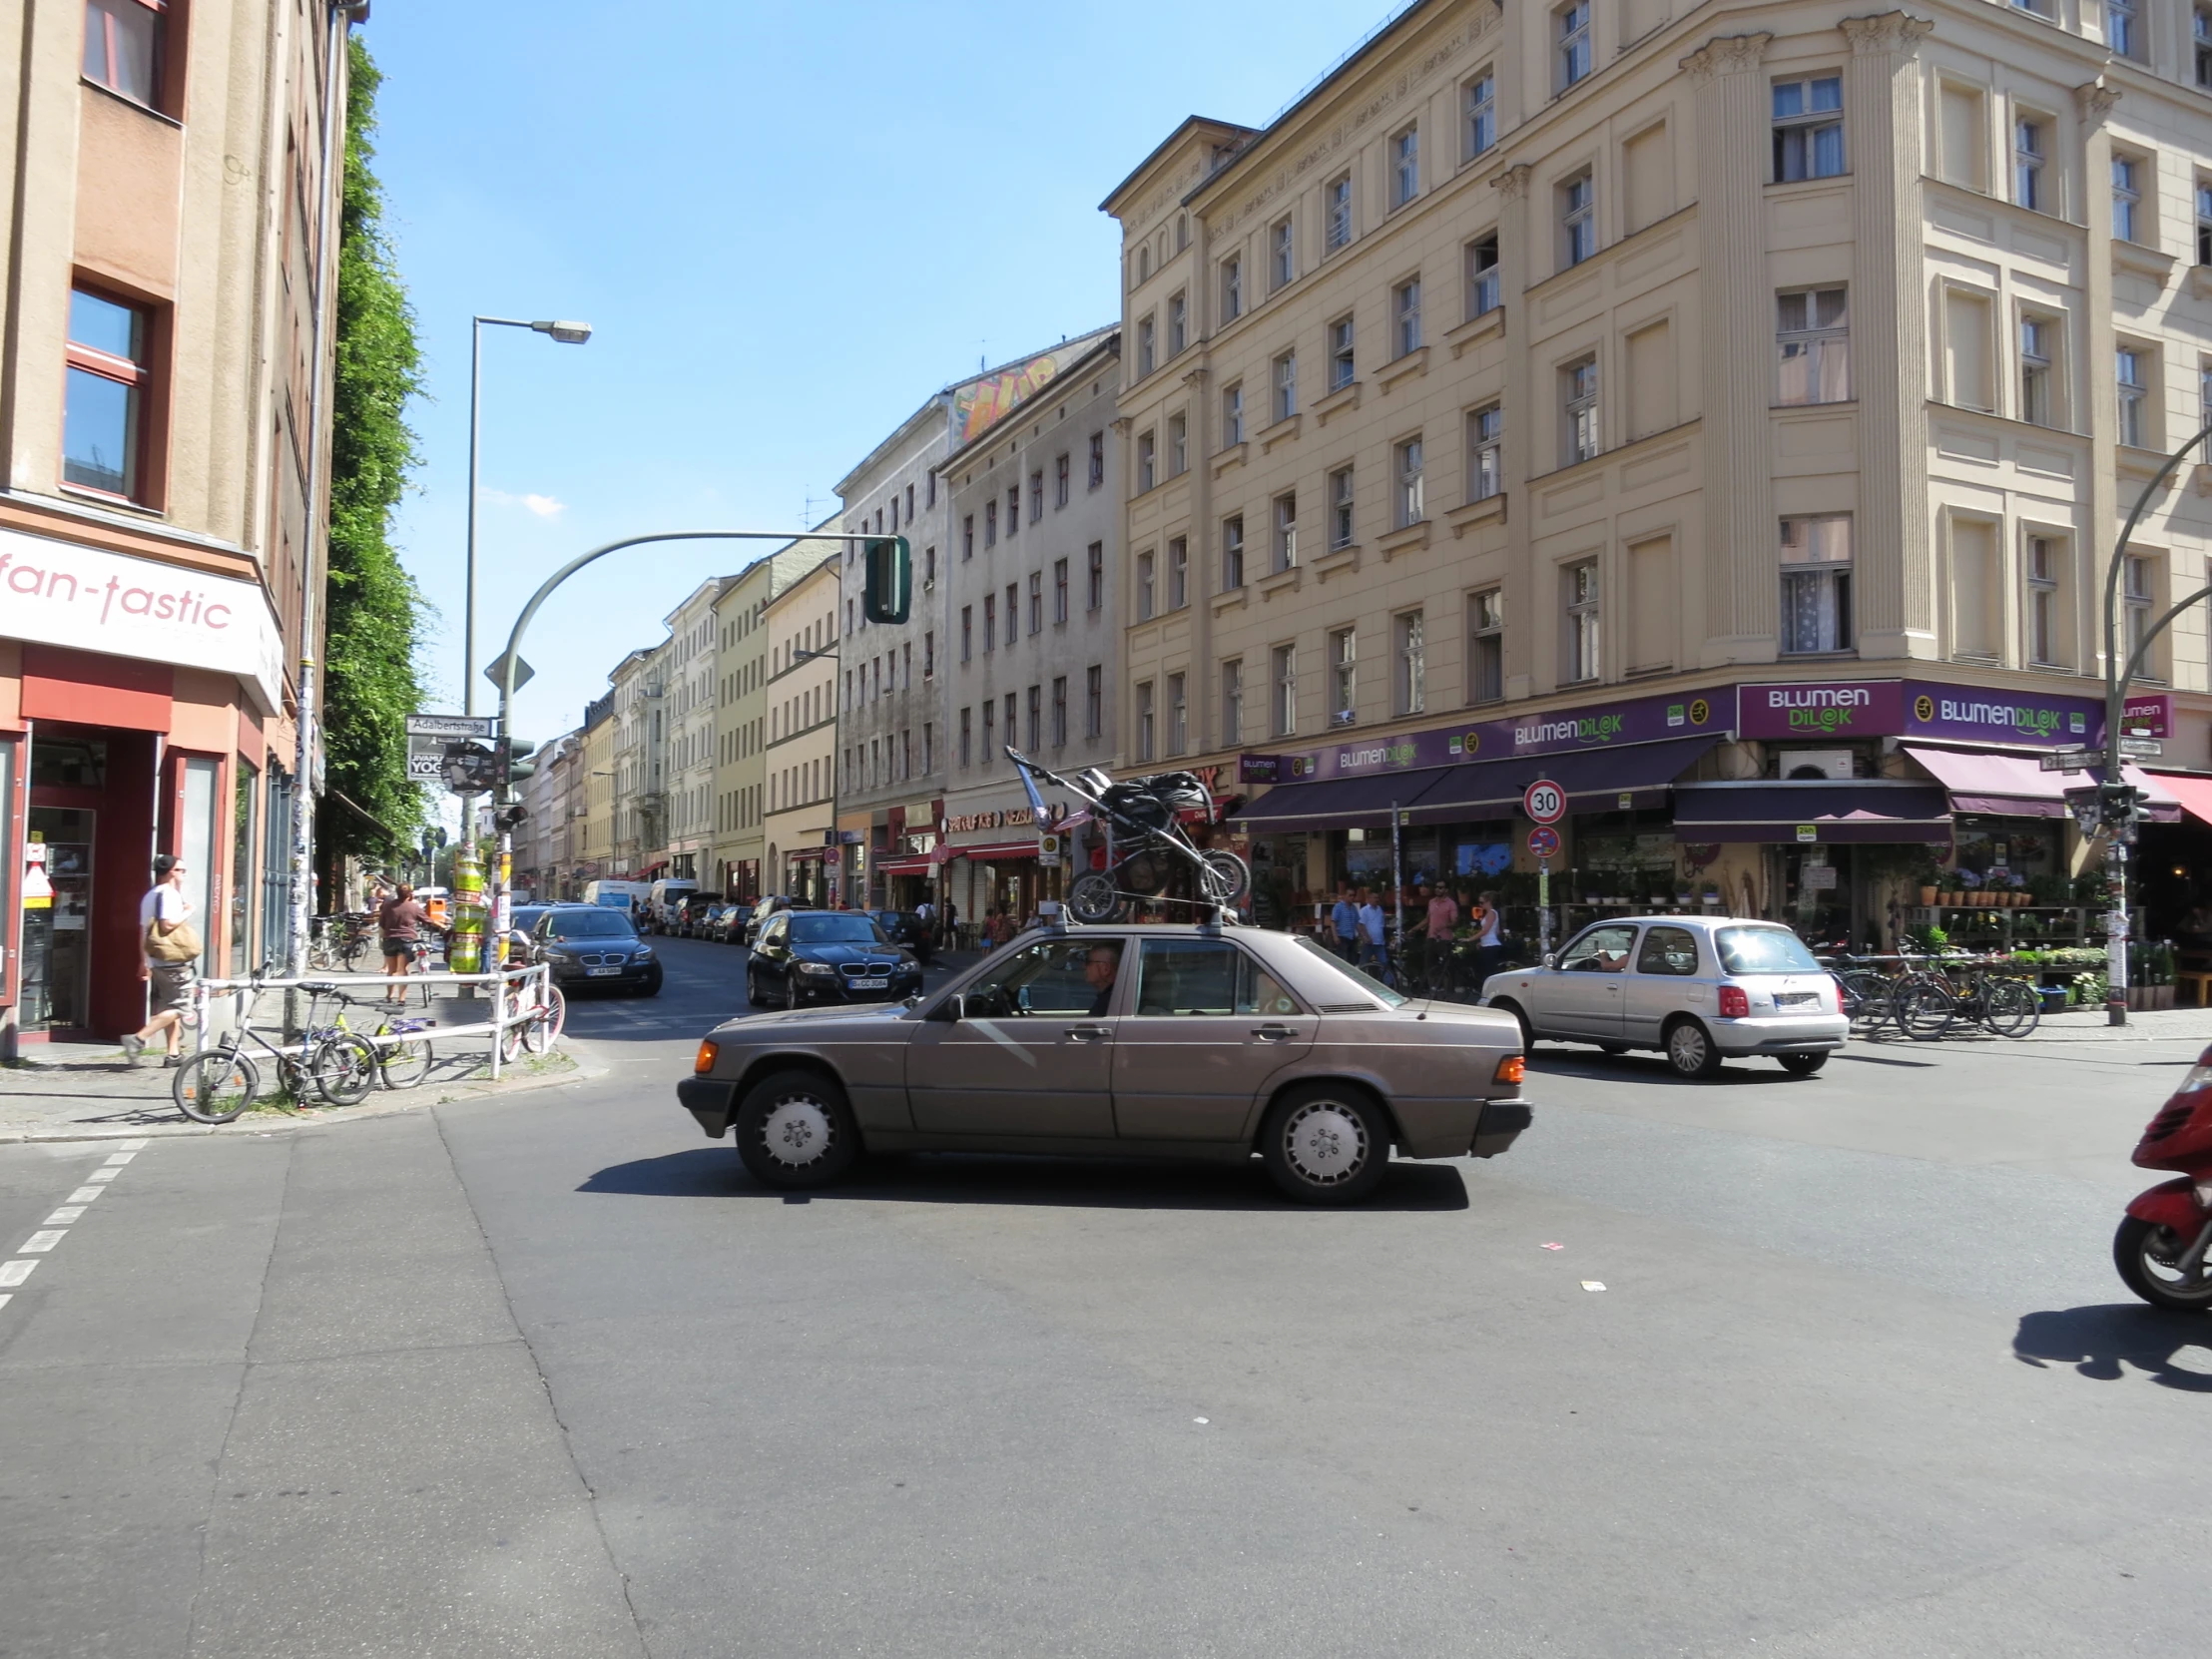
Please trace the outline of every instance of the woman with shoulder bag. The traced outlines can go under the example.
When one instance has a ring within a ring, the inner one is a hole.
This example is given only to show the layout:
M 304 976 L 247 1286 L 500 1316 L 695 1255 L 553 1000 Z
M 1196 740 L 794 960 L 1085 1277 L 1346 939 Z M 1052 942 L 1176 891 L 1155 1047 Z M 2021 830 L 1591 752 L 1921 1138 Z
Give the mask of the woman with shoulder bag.
M 184 1013 L 190 1004 L 202 942 L 191 921 L 195 908 L 184 888 L 185 864 L 175 856 L 164 852 L 154 858 L 155 885 L 145 894 L 140 907 L 142 978 L 150 984 L 150 1017 L 145 1027 L 122 1038 L 122 1047 L 135 1065 L 157 1032 L 166 1035 L 165 1066 L 181 1066 Z

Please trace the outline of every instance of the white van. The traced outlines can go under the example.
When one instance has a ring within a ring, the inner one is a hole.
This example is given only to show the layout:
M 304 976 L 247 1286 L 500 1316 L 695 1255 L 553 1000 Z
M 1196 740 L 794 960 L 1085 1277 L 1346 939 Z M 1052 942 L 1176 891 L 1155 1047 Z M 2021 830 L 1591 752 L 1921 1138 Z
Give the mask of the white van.
M 623 880 L 598 880 L 586 884 L 581 901 L 589 904 L 621 909 L 634 915 L 647 898 L 650 889 L 646 883 Z
M 665 932 L 670 930 L 675 920 L 675 912 L 685 896 L 699 888 L 698 880 L 685 878 L 661 878 L 652 883 L 644 908 L 654 931 Z

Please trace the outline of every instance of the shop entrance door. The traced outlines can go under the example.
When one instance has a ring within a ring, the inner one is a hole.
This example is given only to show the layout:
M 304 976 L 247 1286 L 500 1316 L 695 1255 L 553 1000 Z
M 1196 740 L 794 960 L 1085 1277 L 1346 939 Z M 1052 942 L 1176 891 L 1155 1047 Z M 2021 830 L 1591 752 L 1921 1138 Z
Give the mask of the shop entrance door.
M 25 927 L 24 996 L 19 1017 L 24 1036 L 76 1040 L 113 1037 L 143 1023 L 146 998 L 136 922 L 156 835 L 154 734 L 114 728 L 71 727 L 40 722 L 31 743 L 25 833 L 45 849 L 45 875 L 53 890 L 43 927 Z

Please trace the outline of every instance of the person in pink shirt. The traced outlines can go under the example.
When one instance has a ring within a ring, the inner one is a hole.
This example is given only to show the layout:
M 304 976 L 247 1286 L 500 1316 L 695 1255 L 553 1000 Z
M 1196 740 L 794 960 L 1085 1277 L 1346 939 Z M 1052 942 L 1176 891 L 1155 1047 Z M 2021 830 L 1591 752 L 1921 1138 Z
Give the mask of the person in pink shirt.
M 1453 935 L 1459 920 L 1458 905 L 1446 888 L 1438 884 L 1427 899 L 1423 924 L 1426 938 L 1426 958 L 1427 978 L 1432 994 L 1447 991 L 1450 985 L 1454 946 Z

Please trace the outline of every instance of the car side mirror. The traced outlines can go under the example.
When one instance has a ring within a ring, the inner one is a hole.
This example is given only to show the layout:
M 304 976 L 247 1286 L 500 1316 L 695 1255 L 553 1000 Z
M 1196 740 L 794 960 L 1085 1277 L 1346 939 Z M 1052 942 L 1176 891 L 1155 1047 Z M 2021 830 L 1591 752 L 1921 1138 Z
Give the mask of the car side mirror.
M 932 1020 L 953 1023 L 960 1022 L 966 1018 L 965 996 L 957 993 L 947 997 L 934 1006 L 929 1016 Z
M 1548 969 L 1556 968 L 1557 963 L 1556 953 L 1546 952 L 1542 957 L 1542 965 Z

